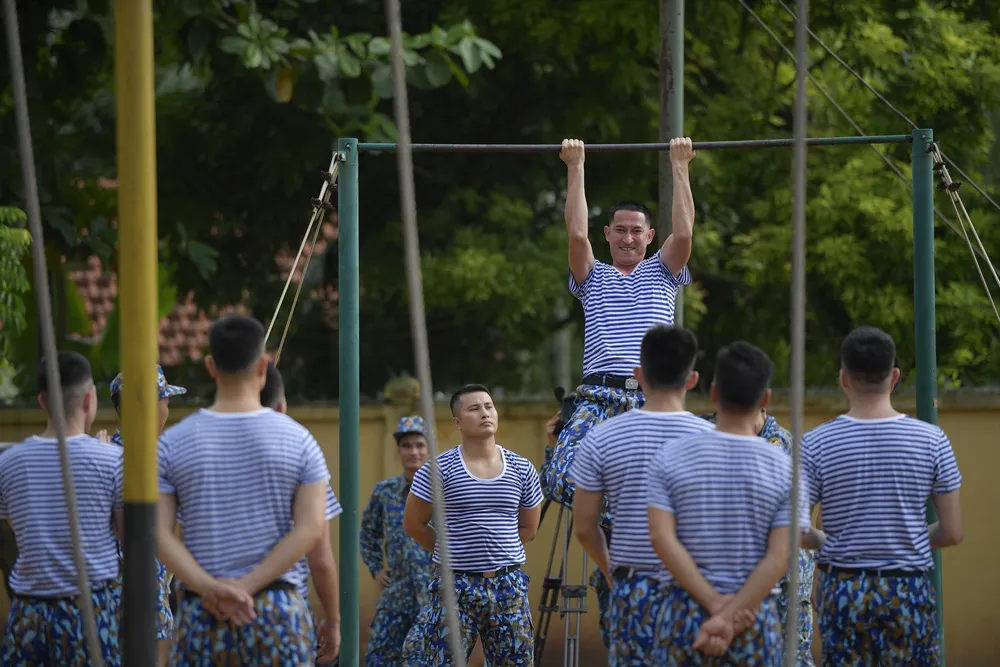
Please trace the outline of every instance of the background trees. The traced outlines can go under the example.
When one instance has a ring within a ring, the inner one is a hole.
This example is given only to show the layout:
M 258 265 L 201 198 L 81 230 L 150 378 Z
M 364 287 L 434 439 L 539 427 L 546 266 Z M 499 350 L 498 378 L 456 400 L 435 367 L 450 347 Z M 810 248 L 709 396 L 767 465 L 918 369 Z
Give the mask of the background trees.
M 242 303 L 263 319 L 270 318 L 281 286 L 274 260 L 277 249 L 298 244 L 336 136 L 393 139 L 383 3 L 367 0 L 328 5 L 305 0 L 188 0 L 157 3 L 158 129 L 162 303 L 193 290 L 202 306 Z M 405 6 L 413 133 L 416 141 L 554 143 L 573 135 L 592 143 L 654 141 L 658 107 L 656 3 L 634 0 L 496 0 L 486 3 L 429 0 Z M 417 193 L 434 377 L 441 388 L 483 377 L 510 391 L 542 391 L 552 383 L 552 333 L 581 314 L 567 293 L 561 206 L 565 171 L 555 155 L 416 155 Z M 934 129 L 944 149 L 984 187 L 996 183 L 995 108 L 1000 88 L 1000 10 L 985 2 L 844 2 L 812 9 L 811 29 L 917 124 Z M 56 275 L 95 255 L 114 267 L 115 193 L 104 180 L 115 176 L 109 3 L 40 1 L 20 9 L 49 254 Z M 842 334 L 860 322 L 883 326 L 896 337 L 905 366 L 912 357 L 912 245 L 909 189 L 869 148 L 831 148 L 810 150 L 808 382 L 830 385 Z M 787 376 L 791 153 L 781 149 L 700 154 L 692 171 L 698 212 L 692 288 L 687 290 L 686 323 L 696 329 L 707 353 L 701 369 L 709 378 L 714 350 L 737 333 L 763 346 L 777 360 L 777 384 Z M 708 0 L 687 7 L 686 132 L 697 140 L 789 136 L 795 65 L 738 3 Z M 395 159 L 372 155 L 361 161 L 362 390 L 373 396 L 390 375 L 411 368 Z M 986 384 L 997 380 L 988 360 L 997 350 L 996 324 L 964 240 L 942 225 L 937 246 L 939 356 L 942 378 L 953 384 Z M 300 305 L 283 363 L 292 393 L 315 399 L 336 396 L 336 334 L 317 301 Z M 656 155 L 590 155 L 587 165 L 596 249 L 603 254 L 603 212 L 617 199 L 636 198 L 656 206 Z M 910 128 L 814 42 L 811 72 L 868 134 L 909 132 Z M 18 204 L 20 184 L 12 121 L 0 125 L 0 202 Z M 849 122 L 813 88 L 810 92 L 810 135 L 856 134 Z M 997 213 L 967 186 L 961 191 L 991 255 L 998 243 Z M 777 2 L 748 3 L 791 46 L 793 21 Z M 79 303 L 61 278 L 61 334 L 84 330 Z M 336 288 L 336 251 L 315 260 L 309 284 Z M 24 369 L 33 359 L 31 325 L 15 350 Z M 908 175 L 909 146 L 881 150 Z M 8 92 L 0 113 L 13 117 Z M 104 361 L 116 364 L 110 344 Z

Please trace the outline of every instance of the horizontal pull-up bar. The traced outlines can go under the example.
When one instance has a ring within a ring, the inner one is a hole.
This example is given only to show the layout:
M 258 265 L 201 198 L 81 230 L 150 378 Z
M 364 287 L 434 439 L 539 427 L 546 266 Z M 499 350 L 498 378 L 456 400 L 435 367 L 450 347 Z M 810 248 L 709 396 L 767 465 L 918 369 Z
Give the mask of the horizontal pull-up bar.
M 425 144 L 413 143 L 410 148 L 415 152 L 458 153 L 529 153 L 560 152 L 561 144 Z M 808 138 L 805 144 L 813 146 L 891 144 L 911 143 L 913 139 L 911 134 L 903 135 L 887 135 Z M 792 146 L 795 141 L 791 138 L 735 141 L 693 142 L 693 147 L 697 150 L 747 149 Z M 669 143 L 643 143 L 639 144 L 586 144 L 586 152 L 644 152 L 665 151 L 669 149 Z M 391 143 L 359 143 L 358 147 L 361 152 L 395 151 L 398 145 Z

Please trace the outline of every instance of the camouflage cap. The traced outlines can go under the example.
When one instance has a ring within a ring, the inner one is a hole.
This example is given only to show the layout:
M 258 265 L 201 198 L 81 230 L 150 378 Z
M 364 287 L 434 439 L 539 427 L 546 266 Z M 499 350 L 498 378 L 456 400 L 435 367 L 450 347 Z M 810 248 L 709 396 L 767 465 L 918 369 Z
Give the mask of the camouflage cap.
M 398 443 L 404 435 L 413 433 L 421 435 L 426 437 L 425 423 L 422 417 L 418 416 L 408 416 L 401 419 L 396 431 L 393 436 Z
M 160 399 L 186 394 L 187 390 L 183 387 L 168 384 L 161 365 L 157 365 L 157 385 Z M 112 396 L 117 396 L 121 394 L 123 380 L 123 376 L 120 372 L 110 384 L 110 391 Z

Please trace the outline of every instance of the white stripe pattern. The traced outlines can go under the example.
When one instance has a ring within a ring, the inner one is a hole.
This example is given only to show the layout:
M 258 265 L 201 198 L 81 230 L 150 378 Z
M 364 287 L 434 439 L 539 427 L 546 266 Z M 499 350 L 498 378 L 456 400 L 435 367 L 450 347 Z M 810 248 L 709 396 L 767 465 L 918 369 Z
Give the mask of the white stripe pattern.
M 534 508 L 542 502 L 543 496 L 537 472 L 527 459 L 498 445 L 504 466 L 500 475 L 491 479 L 482 479 L 473 476 L 466 466 L 460 446 L 442 452 L 437 459 L 443 484 L 443 494 L 452 569 L 474 572 L 494 571 L 508 566 L 521 565 L 525 562 L 525 551 L 518 532 L 520 508 Z M 433 504 L 430 474 L 430 462 L 423 465 L 414 476 L 410 492 L 423 501 Z M 437 545 L 433 555 L 433 563 L 440 563 Z
M 661 261 L 661 251 L 644 260 L 628 275 L 622 273 L 612 265 L 597 261 L 585 281 L 578 283 L 570 272 L 569 279 L 569 290 L 582 304 L 585 320 L 583 374 L 602 373 L 629 377 L 640 364 L 641 341 L 646 332 L 656 325 L 673 325 L 675 296 L 679 288 L 691 283 L 691 273 L 686 265 L 676 277 Z
M 159 449 L 160 492 L 176 495 L 179 512 L 184 516 L 184 541 L 196 560 L 213 577 L 239 578 L 253 570 L 292 528 L 294 498 L 299 486 L 328 481 L 329 475 L 322 451 L 309 431 L 290 417 L 266 408 L 250 413 L 221 413 L 201 409 L 161 434 Z M 278 579 L 299 587 L 303 575 L 296 565 Z
M 640 409 L 616 416 L 592 428 L 581 442 L 570 468 L 570 474 L 579 490 L 603 493 L 608 500 L 613 530 L 610 548 L 611 567 L 633 567 L 641 574 L 653 576 L 665 583 L 672 578 L 650 544 L 646 480 L 653 460 L 664 444 L 682 437 L 715 429 L 713 424 L 689 412 L 656 412 Z
M 819 562 L 847 568 L 929 570 L 933 565 L 925 508 L 932 494 L 944 494 L 959 490 L 962 480 L 950 441 L 940 428 L 904 415 L 894 418 L 861 420 L 842 415 L 808 432 L 803 439 L 803 473 L 809 484 L 811 505 L 821 504 L 822 527 L 828 538 L 817 556 Z
M 19 553 L 9 581 L 15 593 L 25 596 L 60 597 L 75 595 L 79 593 L 57 443 L 53 440 L 31 437 L 7 450 L 0 458 L 0 520 L 11 520 Z M 119 569 L 117 540 L 113 529 L 113 513 L 123 509 L 123 450 L 84 434 L 67 438 L 83 548 L 91 588 L 101 587 L 117 577 Z
M 695 561 L 704 577 L 722 594 L 734 594 L 743 586 L 748 576 L 764 557 L 772 529 L 791 525 L 791 459 L 782 450 L 760 437 L 736 435 L 715 431 L 682 438 L 669 443 L 654 457 L 648 480 L 648 505 L 675 514 L 677 537 Z M 810 528 L 809 514 L 803 493 L 799 517 L 802 532 Z

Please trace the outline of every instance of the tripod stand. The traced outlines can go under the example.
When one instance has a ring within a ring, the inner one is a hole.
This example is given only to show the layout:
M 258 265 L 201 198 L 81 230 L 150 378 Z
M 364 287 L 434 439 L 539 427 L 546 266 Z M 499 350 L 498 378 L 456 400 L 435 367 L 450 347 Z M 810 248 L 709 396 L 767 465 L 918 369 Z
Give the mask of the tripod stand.
M 588 558 L 584 550 L 581 574 L 581 585 L 568 585 L 564 582 L 568 577 L 568 553 L 573 531 L 573 519 L 571 514 L 566 511 L 566 507 L 560 504 L 543 586 L 542 597 L 538 608 L 540 613 L 534 646 L 534 663 L 540 665 L 553 612 L 558 611 L 565 620 L 563 667 L 579 667 L 581 614 L 587 613 L 587 580 Z M 552 569 L 559 542 L 560 526 L 563 534 L 562 555 L 558 576 L 552 577 Z M 552 500 L 547 498 L 541 510 L 541 519 L 543 520 Z M 561 595 L 563 604 L 558 604 Z

